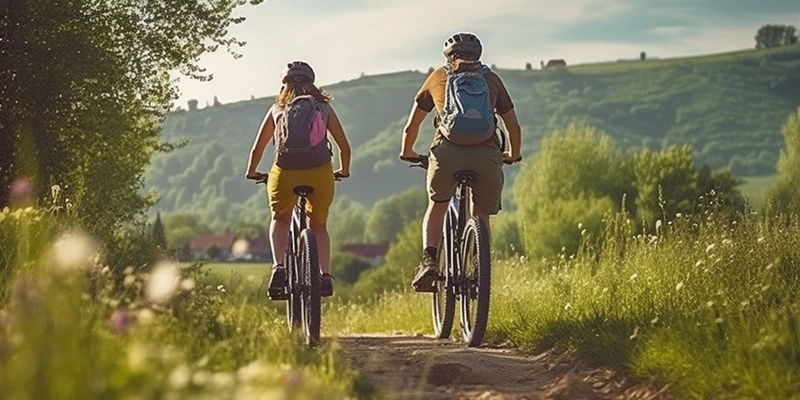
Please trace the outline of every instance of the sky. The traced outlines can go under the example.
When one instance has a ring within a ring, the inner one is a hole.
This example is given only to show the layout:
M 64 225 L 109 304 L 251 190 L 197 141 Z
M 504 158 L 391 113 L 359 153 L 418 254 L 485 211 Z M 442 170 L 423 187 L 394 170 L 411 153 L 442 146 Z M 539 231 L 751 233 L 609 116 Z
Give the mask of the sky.
M 466 31 L 477 34 L 484 45 L 483 62 L 501 68 L 524 69 L 527 62 L 539 69 L 540 62 L 555 58 L 564 59 L 570 65 L 639 58 L 642 51 L 650 58 L 669 58 L 718 53 L 754 48 L 756 31 L 765 24 L 793 25 L 800 30 L 800 0 L 330 0 L 266 0 L 258 5 L 243 4 L 234 13 L 246 19 L 230 28 L 230 35 L 247 43 L 235 51 L 242 56 L 235 58 L 223 50 L 201 56 L 200 64 L 214 77 L 211 81 L 201 82 L 180 76 L 177 82 L 181 95 L 174 105 L 185 109 L 188 100 L 195 99 L 201 108 L 217 99 L 222 104 L 276 95 L 279 89 L 281 69 L 291 60 L 304 60 L 314 67 L 319 87 L 361 77 L 411 70 L 424 71 L 443 63 L 442 44 L 453 32 Z

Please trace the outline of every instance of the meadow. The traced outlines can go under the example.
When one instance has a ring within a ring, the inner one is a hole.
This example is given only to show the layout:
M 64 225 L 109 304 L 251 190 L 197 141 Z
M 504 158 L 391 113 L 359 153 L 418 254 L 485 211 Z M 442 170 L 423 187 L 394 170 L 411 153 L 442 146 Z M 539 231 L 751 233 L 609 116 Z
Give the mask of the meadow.
M 166 260 L 143 269 L 128 267 L 119 283 L 99 260 L 92 240 L 75 232 L 60 232 L 46 212 L 31 208 L 0 212 L 4 261 L 14 260 L 11 270 L 3 270 L 0 326 L 0 388 L 7 399 L 144 398 L 315 398 L 323 393 L 340 398 L 370 398 L 356 372 L 338 358 L 336 336 L 379 332 L 430 334 L 429 298 L 403 289 L 358 299 L 335 296 L 324 303 L 323 335 L 330 339 L 320 348 L 308 350 L 297 337 L 288 334 L 281 305 L 271 304 L 263 294 L 264 264 L 179 264 Z M 798 330 L 800 274 L 800 221 L 799 217 L 744 215 L 732 221 L 710 207 L 700 216 L 677 216 L 657 223 L 654 231 L 635 235 L 625 214 L 616 216 L 607 229 L 603 248 L 582 247 L 578 253 L 547 259 L 529 259 L 522 256 L 494 260 L 493 288 L 487 343 L 512 345 L 531 354 L 549 350 L 574 353 L 591 362 L 614 367 L 633 376 L 668 383 L 676 396 L 689 399 L 800 398 L 800 334 Z

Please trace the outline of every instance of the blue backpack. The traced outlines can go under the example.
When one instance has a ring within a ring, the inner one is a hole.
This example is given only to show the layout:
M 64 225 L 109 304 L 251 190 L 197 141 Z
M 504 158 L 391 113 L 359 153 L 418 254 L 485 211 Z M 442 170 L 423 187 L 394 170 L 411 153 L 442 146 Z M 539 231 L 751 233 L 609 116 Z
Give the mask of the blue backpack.
M 443 111 L 439 117 L 438 128 L 445 138 L 456 144 L 463 145 L 473 145 L 485 142 L 495 134 L 496 120 L 491 102 L 489 86 L 485 76 L 491 69 L 485 65 L 480 65 L 479 68 L 473 68 L 463 71 L 452 71 L 449 66 L 444 67 L 447 74 L 445 97 Z

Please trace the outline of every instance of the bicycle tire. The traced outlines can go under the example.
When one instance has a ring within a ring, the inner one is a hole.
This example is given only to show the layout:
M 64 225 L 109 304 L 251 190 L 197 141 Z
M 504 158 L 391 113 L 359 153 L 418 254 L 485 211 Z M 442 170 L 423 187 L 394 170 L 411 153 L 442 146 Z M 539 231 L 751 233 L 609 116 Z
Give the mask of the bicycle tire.
M 435 336 L 440 339 L 445 339 L 450 337 L 454 318 L 456 297 L 454 283 L 454 276 L 450 267 L 453 262 L 453 243 L 454 233 L 452 229 L 452 215 L 448 212 L 445 222 L 443 233 L 438 252 L 438 269 L 439 275 L 444 278 L 437 281 L 435 285 L 437 290 L 432 294 L 432 319 Z
M 300 327 L 302 323 L 301 318 L 301 295 L 298 266 L 298 262 L 296 254 L 292 254 L 291 246 L 295 245 L 297 239 L 290 233 L 287 244 L 289 246 L 284 257 L 284 264 L 287 274 L 288 298 L 286 302 L 287 323 L 290 331 L 291 332 Z
M 317 344 L 320 336 L 321 314 L 321 276 L 319 262 L 319 257 L 316 239 L 312 230 L 304 229 L 300 235 L 299 249 L 300 253 L 298 259 L 300 266 L 299 271 L 302 271 L 303 275 L 301 303 L 302 317 L 302 323 L 304 331 L 306 345 L 313 346 Z
M 462 337 L 469 347 L 479 346 L 483 340 L 488 321 L 491 277 L 491 272 L 488 231 L 487 227 L 483 221 L 477 217 L 472 217 L 466 224 L 462 238 L 461 271 L 461 317 Z

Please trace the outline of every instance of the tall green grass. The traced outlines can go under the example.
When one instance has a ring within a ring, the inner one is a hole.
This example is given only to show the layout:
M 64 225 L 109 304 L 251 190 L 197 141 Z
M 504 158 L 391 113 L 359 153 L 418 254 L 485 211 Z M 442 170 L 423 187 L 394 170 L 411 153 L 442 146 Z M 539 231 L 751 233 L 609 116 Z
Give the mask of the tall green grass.
M 634 236 L 633 222 L 623 215 L 608 217 L 603 248 L 582 247 L 578 254 L 533 260 L 522 257 L 494 261 L 490 320 L 486 340 L 490 344 L 510 344 L 524 351 L 539 352 L 551 349 L 574 352 L 585 360 L 623 370 L 637 377 L 664 382 L 677 397 L 691 399 L 800 399 L 800 329 L 800 217 L 746 215 L 733 220 L 710 205 L 697 216 L 678 215 L 658 222 L 654 231 Z M 430 297 L 411 292 L 388 293 L 363 305 L 340 304 L 327 311 L 326 317 L 340 322 L 329 326 L 338 334 L 367 331 L 431 335 Z
M 0 210 L 0 234 L 2 253 L 0 276 L 0 391 L 5 399 L 131 399 L 135 398 L 252 399 L 281 399 L 352 398 L 355 375 L 335 357 L 335 343 L 307 349 L 298 335 L 289 334 L 283 315 L 266 302 L 253 298 L 243 285 L 221 283 L 198 265 L 180 265 L 166 259 L 147 266 L 115 266 L 126 271 L 119 280 L 103 262 L 101 242 L 68 228 L 69 222 L 43 209 Z
M 651 234 L 631 236 L 630 222 L 622 216 L 611 222 L 605 247 L 601 250 L 585 249 L 576 256 L 565 256 L 557 260 L 517 261 L 498 264 L 490 336 L 495 341 L 509 341 L 525 349 L 565 348 L 574 349 L 590 360 L 627 369 L 638 375 L 671 383 L 677 392 L 689 398 L 800 398 L 800 335 L 796 326 L 800 310 L 800 221 L 797 217 L 765 218 L 751 216 L 728 223 L 726 217 L 707 211 L 701 220 L 680 215 L 663 223 Z

